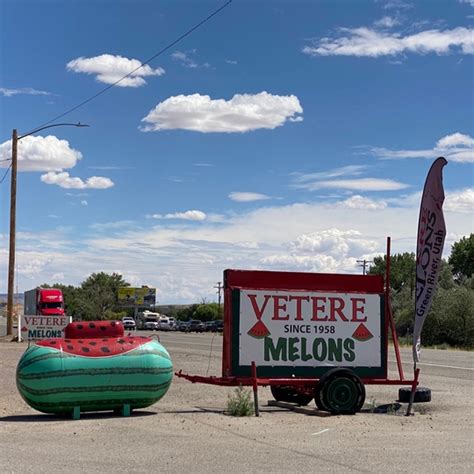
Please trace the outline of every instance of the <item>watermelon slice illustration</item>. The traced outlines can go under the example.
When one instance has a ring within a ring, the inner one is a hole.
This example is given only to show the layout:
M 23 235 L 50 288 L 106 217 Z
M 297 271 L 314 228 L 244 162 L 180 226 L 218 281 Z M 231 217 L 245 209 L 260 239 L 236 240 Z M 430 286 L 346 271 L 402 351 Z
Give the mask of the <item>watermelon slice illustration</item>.
M 352 337 L 357 340 L 363 342 L 370 340 L 373 336 L 373 335 L 362 322 L 356 329 L 353 334 Z
M 263 322 L 260 320 L 246 333 L 250 336 L 259 339 L 263 338 L 270 335 L 270 332 Z

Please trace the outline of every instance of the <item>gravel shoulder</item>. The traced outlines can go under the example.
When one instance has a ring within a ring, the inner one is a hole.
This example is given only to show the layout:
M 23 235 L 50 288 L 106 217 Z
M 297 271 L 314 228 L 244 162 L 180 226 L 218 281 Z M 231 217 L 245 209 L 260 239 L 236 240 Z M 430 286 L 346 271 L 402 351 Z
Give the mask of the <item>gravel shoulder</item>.
M 474 472 L 474 430 L 472 422 L 474 393 L 473 352 L 424 351 L 424 360 L 428 365 L 422 367 L 421 384 L 432 389 L 432 403 L 415 405 L 415 416 L 407 417 L 392 413 L 373 413 L 371 408 L 396 402 L 399 387 L 367 386 L 367 410 L 354 416 L 310 416 L 266 406 L 266 401 L 272 398 L 268 388 L 259 388 L 261 417 L 234 418 L 223 414 L 228 396 L 234 389 L 200 384 L 192 384 L 176 377 L 166 397 L 148 409 L 137 411 L 129 418 L 116 417 L 109 413 L 85 414 L 77 421 L 41 414 L 28 407 L 18 394 L 15 384 L 15 368 L 27 344 L 0 342 L 0 471 L 5 472 L 58 472 L 66 469 L 70 472 L 147 472 L 154 470 L 164 472 L 235 472 L 381 472 L 400 472 L 410 470 L 421 472 Z M 194 335 L 167 333 L 160 335 L 163 343 L 171 353 L 175 368 L 194 374 L 220 374 L 221 336 L 208 334 Z M 458 367 L 452 370 L 441 366 Z M 411 371 L 408 363 L 404 370 Z M 406 412 L 403 405 L 399 412 Z

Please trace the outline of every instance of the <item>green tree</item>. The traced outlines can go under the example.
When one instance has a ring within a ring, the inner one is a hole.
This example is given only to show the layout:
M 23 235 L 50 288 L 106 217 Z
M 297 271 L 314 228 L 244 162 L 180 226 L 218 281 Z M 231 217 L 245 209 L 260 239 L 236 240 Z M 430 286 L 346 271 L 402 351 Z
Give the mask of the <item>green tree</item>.
M 474 272 L 474 235 L 472 232 L 469 237 L 463 237 L 460 241 L 453 243 L 451 254 L 449 258 L 449 262 L 452 266 L 454 274 L 458 279 L 464 277 L 471 278 Z
M 118 308 L 118 289 L 121 287 L 131 286 L 123 278 L 120 274 L 114 273 L 110 275 L 103 272 L 98 273 L 94 273 L 85 280 L 81 285 L 79 292 L 82 305 L 80 309 L 81 315 L 81 319 L 87 320 L 102 319 L 119 319 L 124 312 L 123 309 Z
M 393 291 L 397 292 L 404 288 L 409 288 L 411 294 L 413 294 L 415 287 L 415 253 L 405 253 L 392 255 L 390 261 L 390 285 Z M 386 256 L 374 258 L 374 264 L 370 266 L 368 274 L 375 275 L 381 275 L 385 276 L 386 268 Z
M 193 314 L 193 318 L 202 321 L 207 321 L 219 319 L 219 305 L 216 303 L 209 303 L 203 304 L 198 305 Z

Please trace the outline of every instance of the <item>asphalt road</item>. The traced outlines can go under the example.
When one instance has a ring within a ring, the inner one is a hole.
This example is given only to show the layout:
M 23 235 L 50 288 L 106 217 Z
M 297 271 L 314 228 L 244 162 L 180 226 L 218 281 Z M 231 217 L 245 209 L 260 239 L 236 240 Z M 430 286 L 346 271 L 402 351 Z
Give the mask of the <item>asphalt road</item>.
M 265 406 L 271 396 L 267 388 L 259 388 L 261 417 L 234 418 L 223 414 L 228 396 L 234 389 L 200 384 L 195 384 L 176 378 L 166 396 L 154 406 L 136 412 L 129 418 L 116 417 L 109 413 L 87 414 L 77 421 L 42 414 L 34 411 L 23 402 L 15 388 L 15 370 L 17 362 L 26 345 L 2 342 L 0 348 L 0 472 L 151 472 L 378 472 L 474 472 L 474 430 L 472 420 L 474 404 L 474 352 L 422 350 L 421 385 L 431 387 L 433 399 L 431 403 L 415 405 L 415 417 L 404 417 L 405 405 L 396 411 L 398 387 L 382 386 L 367 386 L 366 410 L 354 416 L 317 417 Z M 222 336 L 208 334 L 157 333 L 173 357 L 175 368 L 190 373 L 204 375 L 220 375 Z M 411 374 L 410 351 L 402 349 L 405 371 Z M 391 376 L 397 376 L 391 350 L 389 367 Z M 389 405 L 389 410 L 378 414 L 374 408 Z

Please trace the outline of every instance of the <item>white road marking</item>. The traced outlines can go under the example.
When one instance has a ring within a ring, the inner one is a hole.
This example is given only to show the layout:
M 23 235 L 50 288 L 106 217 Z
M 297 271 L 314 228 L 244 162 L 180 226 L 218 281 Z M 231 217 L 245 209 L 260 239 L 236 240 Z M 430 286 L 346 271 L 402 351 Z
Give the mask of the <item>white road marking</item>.
M 444 365 L 425 363 L 418 363 L 418 365 L 422 365 L 438 367 L 445 368 L 455 369 L 464 370 L 468 370 L 473 371 L 474 369 L 474 368 L 463 367 L 453 366 Z
M 329 431 L 329 429 L 325 429 L 319 432 L 311 434 L 313 435 L 318 435 L 323 433 Z

